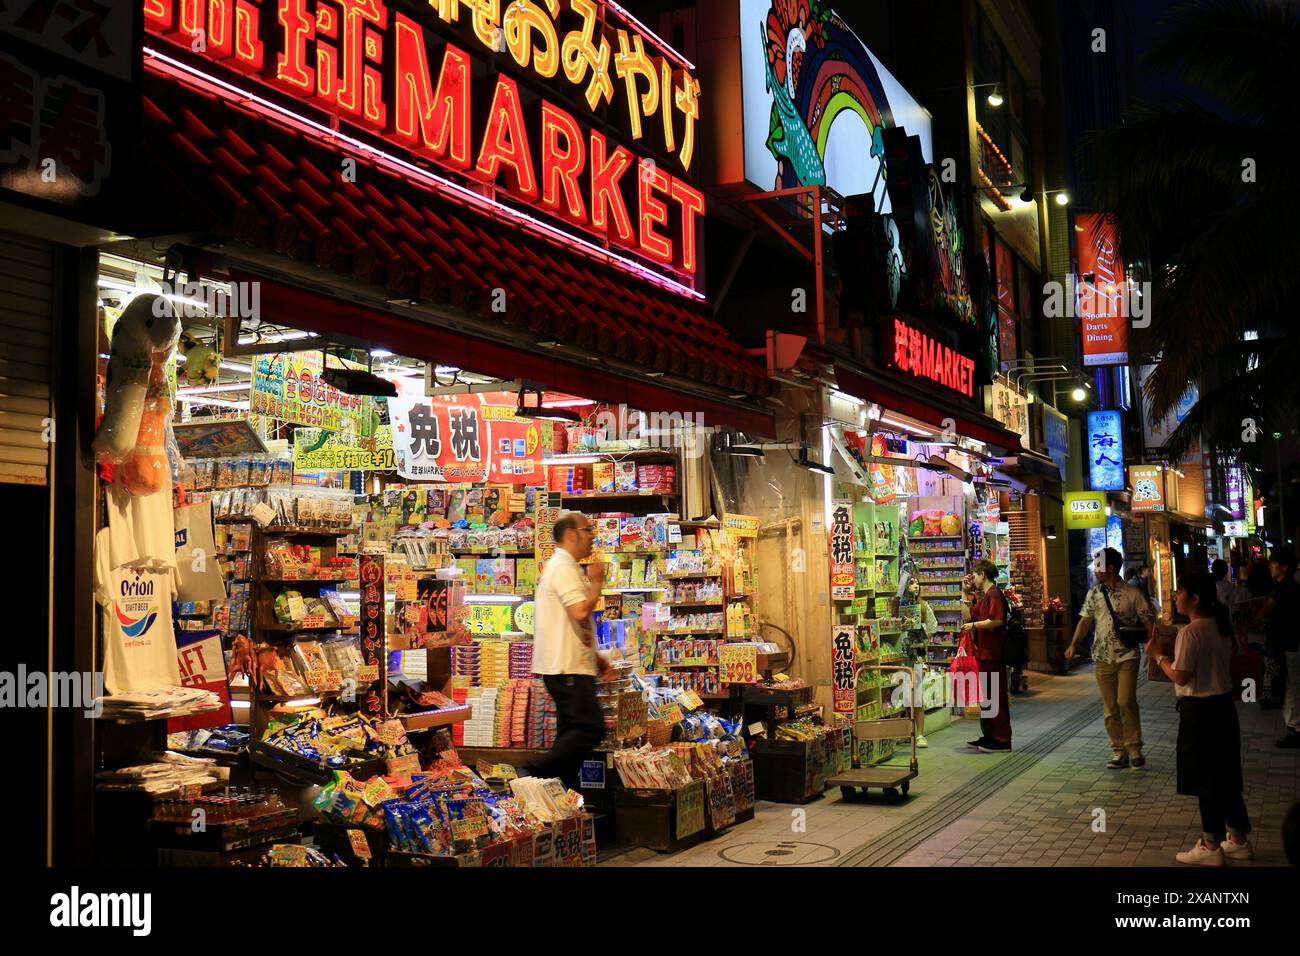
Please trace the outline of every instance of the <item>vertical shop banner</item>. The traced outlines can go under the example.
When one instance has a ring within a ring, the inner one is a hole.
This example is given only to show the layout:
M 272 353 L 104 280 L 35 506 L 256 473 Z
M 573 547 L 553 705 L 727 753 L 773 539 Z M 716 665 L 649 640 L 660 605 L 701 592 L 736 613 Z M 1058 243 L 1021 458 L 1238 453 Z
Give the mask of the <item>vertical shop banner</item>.
M 850 625 L 836 625 L 833 629 L 833 706 L 835 712 L 852 715 L 856 709 L 856 653 L 854 627 Z
M 1088 492 L 1067 492 L 1064 497 L 1064 506 L 1063 511 L 1066 530 L 1080 530 L 1092 528 L 1104 528 L 1106 524 L 1106 497 L 1104 491 Z
M 1225 503 L 1233 519 L 1244 520 L 1248 507 L 1246 496 L 1246 483 L 1244 469 L 1234 460 L 1224 461 L 1223 472 Z
M 177 646 L 177 656 L 181 685 L 210 691 L 221 700 L 221 708 L 213 712 L 168 719 L 167 733 L 175 733 L 232 723 L 229 687 L 220 631 L 202 631 L 191 634 L 180 634 L 184 642 Z
M 1127 325 L 1127 279 L 1124 266 L 1117 249 L 1116 221 L 1113 214 L 1093 213 L 1079 213 L 1075 216 L 1078 240 L 1078 312 L 1081 328 L 1083 361 L 1085 366 L 1124 365 L 1128 360 Z
M 1037 402 L 1042 411 L 1044 440 L 1049 456 L 1057 464 L 1063 482 L 1066 478 L 1070 444 L 1069 427 L 1069 419 L 1051 406 Z
M 1091 489 L 1101 491 L 1118 491 L 1124 489 L 1124 457 L 1122 435 L 1122 417 L 1120 412 L 1109 410 L 1090 412 L 1087 417 L 1087 441 L 1089 452 L 1089 475 Z
M 363 436 L 371 425 L 371 398 L 347 394 L 320 380 L 323 369 L 321 354 L 316 352 L 257 355 L 254 360 L 250 412 L 287 422 Z M 330 368 L 365 369 L 363 364 L 330 356 Z
M 1129 468 L 1129 481 L 1133 491 L 1131 511 L 1135 513 L 1146 512 L 1162 512 L 1166 510 L 1164 491 L 1164 471 L 1162 465 L 1134 465 Z
M 562 498 L 560 493 L 539 493 L 537 499 L 535 526 L 535 553 L 538 574 L 555 551 L 554 526 L 563 512 L 561 505 Z
M 509 392 L 426 397 L 404 396 L 387 399 L 392 428 L 397 471 L 404 478 L 421 481 L 487 481 L 496 483 L 541 484 L 543 452 L 542 425 L 535 420 L 516 417 L 517 397 Z
M 844 499 L 832 500 L 832 511 L 830 531 L 830 563 L 831 595 L 833 600 L 852 600 L 855 594 L 854 557 L 854 538 L 852 518 L 852 501 Z
M 1020 435 L 1022 448 L 1030 448 L 1029 402 L 1027 397 L 1016 390 L 1000 382 L 994 382 L 988 389 L 986 410 L 988 414 L 1011 431 Z
M 361 702 L 361 712 L 375 716 L 383 715 L 384 701 L 382 691 L 386 687 L 385 582 L 383 556 L 378 554 L 362 554 L 359 559 L 360 603 L 360 634 L 363 663 L 368 666 L 376 666 L 379 672 L 376 684 L 367 690 Z

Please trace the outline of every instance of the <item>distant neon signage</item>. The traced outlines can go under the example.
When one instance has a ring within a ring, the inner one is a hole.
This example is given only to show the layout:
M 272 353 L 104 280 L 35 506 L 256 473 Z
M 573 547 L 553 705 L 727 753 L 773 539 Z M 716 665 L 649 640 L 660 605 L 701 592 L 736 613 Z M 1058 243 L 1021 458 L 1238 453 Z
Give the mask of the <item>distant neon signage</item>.
M 545 99 L 529 105 L 514 79 L 489 69 L 480 89 L 470 53 L 380 0 L 160 0 L 143 0 L 147 31 L 240 71 L 471 180 L 497 185 L 506 194 L 675 272 L 693 275 L 698 265 L 697 220 L 704 212 L 704 195 L 662 167 L 582 125 L 570 112 Z M 510 3 L 431 0 L 427 19 L 450 31 L 462 22 L 465 46 L 483 46 L 532 75 L 573 85 L 592 112 L 623 114 L 619 122 L 631 139 L 675 155 L 684 171 L 691 165 L 700 85 L 689 71 L 673 67 L 685 60 L 651 54 L 658 38 L 604 25 L 606 7 L 591 0 L 514 0 Z M 573 29 L 563 35 L 557 26 L 562 16 Z M 626 105 L 622 112 L 610 106 L 617 98 Z
M 1108 410 L 1087 413 L 1087 438 L 1089 450 L 1089 465 L 1090 484 L 1093 490 L 1110 491 L 1124 490 L 1125 484 L 1124 454 L 1122 436 L 1122 417 L 1118 411 Z
M 900 318 L 895 317 L 884 325 L 884 364 L 919 378 L 924 378 L 969 397 L 973 396 L 975 363 L 973 359 L 938 342 L 931 336 Z

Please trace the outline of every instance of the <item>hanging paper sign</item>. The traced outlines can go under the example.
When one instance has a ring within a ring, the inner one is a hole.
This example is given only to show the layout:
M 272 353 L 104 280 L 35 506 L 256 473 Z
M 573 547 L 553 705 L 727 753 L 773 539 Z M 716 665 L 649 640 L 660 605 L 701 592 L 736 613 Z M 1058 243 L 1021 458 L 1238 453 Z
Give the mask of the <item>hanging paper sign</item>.
M 720 683 L 755 684 L 758 678 L 757 665 L 757 647 L 753 644 L 725 644 L 721 646 L 720 662 L 721 666 Z
M 391 471 L 395 466 L 390 425 L 378 426 L 373 437 L 363 438 L 349 433 L 328 431 L 318 428 L 299 428 L 294 431 L 293 445 L 295 470 L 304 471 L 329 470 L 338 471 L 376 470 Z
M 362 554 L 359 559 L 360 605 L 359 627 L 363 662 L 367 665 L 375 665 L 377 672 L 375 682 L 384 682 L 385 652 L 385 581 L 383 556 L 376 554 Z M 371 687 L 359 705 L 362 712 L 375 716 L 383 713 L 383 702 L 378 689 Z
M 512 484 L 539 484 L 542 479 L 543 440 L 541 422 L 516 417 L 517 396 L 503 392 L 442 396 L 403 396 L 387 399 L 392 429 L 397 472 L 405 478 L 420 481 L 484 481 Z
M 191 641 L 176 648 L 181 686 L 202 688 L 216 694 L 221 701 L 221 708 L 213 712 L 169 719 L 168 732 L 173 733 L 223 725 L 231 722 L 230 695 L 220 632 L 197 632 Z
M 759 526 L 759 521 L 757 517 L 733 514 L 725 514 L 722 521 L 722 528 L 729 535 L 736 538 L 756 538 Z
M 360 435 L 371 422 L 371 398 L 346 394 L 320 380 L 323 368 L 320 352 L 301 352 L 256 356 L 253 363 L 253 386 L 250 397 L 250 412 L 289 422 Z M 330 368 L 365 369 L 362 364 L 333 356 L 329 357 Z
M 535 633 L 535 603 L 530 601 L 521 603 L 514 608 L 514 629 L 530 635 Z
M 855 674 L 856 666 L 856 652 L 853 626 L 840 625 L 833 628 L 833 679 L 834 709 L 836 713 L 854 713 L 856 706 Z
M 831 597 L 836 600 L 852 600 L 854 596 L 854 546 L 852 516 L 852 501 L 837 498 L 832 503 L 832 514 L 830 531 L 831 577 Z
M 544 564 L 554 553 L 556 545 L 553 534 L 554 524 L 558 521 L 563 509 L 559 507 L 548 506 L 538 507 L 536 521 L 535 552 L 539 565 Z

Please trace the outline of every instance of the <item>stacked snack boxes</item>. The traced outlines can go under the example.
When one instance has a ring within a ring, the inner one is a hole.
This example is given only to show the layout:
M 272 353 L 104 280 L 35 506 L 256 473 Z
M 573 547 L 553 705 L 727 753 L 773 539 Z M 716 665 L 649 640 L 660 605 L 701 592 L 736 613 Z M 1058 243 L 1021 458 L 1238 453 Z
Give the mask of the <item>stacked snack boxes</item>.
M 493 737 L 493 745 L 499 747 L 507 747 L 511 746 L 511 741 L 516 691 L 516 682 L 511 681 L 499 689 L 497 704 L 494 714 Z
M 510 658 L 510 644 L 504 641 L 481 641 L 482 655 L 480 682 L 483 687 L 500 687 L 508 683 L 511 677 Z
M 469 719 L 453 726 L 453 743 L 459 746 L 474 747 L 494 747 L 498 689 L 494 687 L 490 688 L 471 687 L 463 690 L 455 689 L 452 696 L 460 702 L 468 704 L 472 712 Z
M 509 644 L 509 675 L 512 681 L 522 680 L 526 681 L 530 679 L 532 674 L 533 644 L 529 641 L 516 641 Z
M 553 744 L 556 733 L 556 713 L 554 701 L 547 692 L 543 680 L 533 680 L 530 691 L 527 726 L 527 746 L 531 748 L 549 747 Z
M 533 693 L 532 680 L 521 680 L 512 683 L 514 693 L 511 714 L 511 727 L 510 732 L 511 746 L 526 746 L 528 738 L 528 721 L 530 702 Z
M 671 465 L 641 465 L 636 470 L 636 489 L 643 490 L 669 492 L 673 491 L 675 486 L 675 467 Z
M 549 466 L 549 490 L 566 494 L 578 494 L 591 490 L 592 486 L 592 473 L 590 467 L 581 465 L 560 466 Z
M 480 686 L 481 666 L 481 646 L 479 642 L 469 644 L 452 646 L 451 651 L 451 670 L 454 687 L 459 689 L 475 686 Z

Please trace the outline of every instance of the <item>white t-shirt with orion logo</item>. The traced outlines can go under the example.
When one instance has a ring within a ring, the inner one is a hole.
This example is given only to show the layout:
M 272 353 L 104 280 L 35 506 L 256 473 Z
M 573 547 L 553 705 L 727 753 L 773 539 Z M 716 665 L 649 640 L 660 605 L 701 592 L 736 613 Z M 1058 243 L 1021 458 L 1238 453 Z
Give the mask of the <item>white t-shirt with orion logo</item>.
M 102 617 L 104 687 L 110 695 L 172 687 L 181 684 L 172 616 L 172 569 L 164 564 L 144 562 L 113 566 L 111 560 L 110 529 L 104 528 L 98 534 L 96 544 L 96 597 L 103 610 Z

